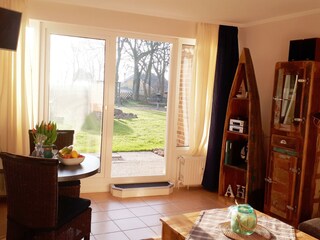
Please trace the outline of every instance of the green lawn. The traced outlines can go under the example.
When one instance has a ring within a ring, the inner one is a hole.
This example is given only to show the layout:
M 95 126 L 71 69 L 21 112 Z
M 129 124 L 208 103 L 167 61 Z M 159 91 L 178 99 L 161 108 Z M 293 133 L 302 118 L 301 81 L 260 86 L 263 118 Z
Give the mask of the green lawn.
M 132 113 L 137 115 L 137 118 L 127 119 L 114 119 L 114 126 L 113 143 L 112 148 L 113 152 L 130 151 L 148 151 L 157 148 L 164 148 L 166 121 L 166 112 L 141 108 L 134 106 L 136 107 L 119 107 L 125 113 Z M 81 152 L 99 152 L 100 136 L 98 131 L 89 130 L 78 132 L 76 137 L 77 145 L 77 150 Z M 91 119 L 90 126 L 98 124 Z
M 125 113 L 132 113 L 137 115 L 137 118 L 129 119 L 124 119 L 114 120 L 113 148 L 112 148 L 114 152 L 127 151 L 138 151 L 151 150 L 157 148 L 164 148 L 165 133 L 166 121 L 166 113 L 164 112 L 153 110 L 148 110 L 128 108 L 119 108 Z

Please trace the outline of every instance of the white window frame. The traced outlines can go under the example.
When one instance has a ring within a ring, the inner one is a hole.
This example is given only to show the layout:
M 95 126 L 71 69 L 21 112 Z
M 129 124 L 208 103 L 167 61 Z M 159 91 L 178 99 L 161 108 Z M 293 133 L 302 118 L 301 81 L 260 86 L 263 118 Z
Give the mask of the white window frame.
M 177 81 L 180 68 L 180 58 L 178 57 L 181 52 L 181 48 L 182 44 L 194 44 L 195 40 L 185 39 L 179 39 L 175 37 L 158 36 L 145 34 L 141 34 L 122 32 L 109 31 L 105 29 L 67 24 L 47 22 L 41 22 L 41 43 L 45 44 L 41 46 L 40 63 L 40 76 L 39 119 L 48 120 L 48 91 L 49 87 L 47 81 L 49 74 L 45 64 L 49 61 L 50 56 L 46 55 L 46 51 L 50 45 L 49 38 L 50 34 L 56 34 L 103 39 L 106 41 L 105 75 L 104 108 L 103 129 L 101 149 L 101 172 L 92 178 L 100 177 L 107 181 L 103 183 L 118 183 L 129 182 L 124 178 L 110 178 L 111 174 L 112 150 L 112 134 L 107 134 L 113 131 L 114 92 L 107 89 L 115 89 L 116 38 L 119 37 L 139 38 L 154 41 L 162 41 L 172 43 L 172 50 L 170 68 L 170 83 L 168 92 L 168 96 L 166 136 L 166 155 L 166 175 L 162 176 L 142 177 L 131 177 L 130 181 L 134 182 L 145 181 L 176 181 L 177 175 L 176 169 L 177 163 L 176 141 L 177 105 Z

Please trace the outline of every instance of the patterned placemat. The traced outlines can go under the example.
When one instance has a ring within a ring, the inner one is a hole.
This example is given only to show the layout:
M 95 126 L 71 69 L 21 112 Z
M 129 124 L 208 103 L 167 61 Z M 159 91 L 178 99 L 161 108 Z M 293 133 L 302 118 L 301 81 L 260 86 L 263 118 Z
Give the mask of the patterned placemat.
M 226 236 L 220 228 L 220 224 L 224 223 L 229 221 L 228 210 L 229 209 L 223 208 L 214 209 L 202 211 L 200 215 L 193 226 L 189 234 L 186 239 L 189 240 L 210 240 L 215 239 L 224 240 L 231 239 Z M 271 236 L 270 240 L 271 239 L 284 240 L 295 240 L 295 232 L 293 227 L 277 219 L 270 217 L 266 215 L 260 216 L 258 214 L 258 225 L 268 230 Z
M 272 234 L 265 228 L 259 225 L 257 225 L 253 234 L 249 235 L 238 234 L 232 231 L 231 227 L 230 222 L 223 222 L 225 223 L 220 223 L 219 226 L 224 235 L 232 239 L 237 240 L 269 240 L 272 238 Z

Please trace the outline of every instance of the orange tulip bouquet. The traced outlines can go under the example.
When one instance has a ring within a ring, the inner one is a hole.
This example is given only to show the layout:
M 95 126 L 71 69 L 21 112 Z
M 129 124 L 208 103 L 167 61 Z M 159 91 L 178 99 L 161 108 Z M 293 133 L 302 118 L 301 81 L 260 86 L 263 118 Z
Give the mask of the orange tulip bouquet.
M 39 124 L 36 124 L 35 128 L 32 129 L 32 133 L 34 140 L 35 146 L 36 156 L 40 156 L 45 155 L 44 150 L 46 148 L 51 148 L 51 149 L 57 138 L 57 126 L 55 122 L 51 121 L 47 122 L 43 121 Z M 51 157 L 52 151 L 51 150 L 51 154 L 43 157 Z

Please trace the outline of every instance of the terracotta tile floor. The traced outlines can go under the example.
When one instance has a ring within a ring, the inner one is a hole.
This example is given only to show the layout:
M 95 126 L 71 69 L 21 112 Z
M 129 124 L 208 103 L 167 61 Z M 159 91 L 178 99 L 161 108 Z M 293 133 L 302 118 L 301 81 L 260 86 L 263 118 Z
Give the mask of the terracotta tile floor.
M 161 223 L 159 220 L 160 217 L 207 209 L 225 207 L 233 204 L 232 199 L 219 196 L 215 193 L 209 192 L 200 188 L 191 188 L 188 190 L 184 188 L 174 189 L 172 194 L 164 196 L 141 197 L 133 198 L 118 198 L 114 197 L 109 193 L 87 193 L 81 194 L 81 197 L 87 198 L 91 200 L 92 212 L 91 239 L 96 240 L 127 240 L 161 238 Z M 2 218 L 0 229 L 4 229 Z

